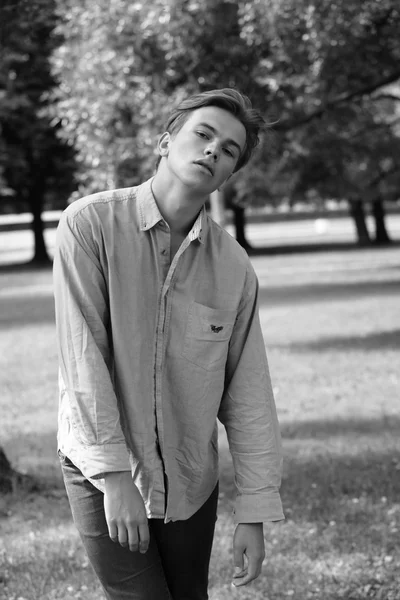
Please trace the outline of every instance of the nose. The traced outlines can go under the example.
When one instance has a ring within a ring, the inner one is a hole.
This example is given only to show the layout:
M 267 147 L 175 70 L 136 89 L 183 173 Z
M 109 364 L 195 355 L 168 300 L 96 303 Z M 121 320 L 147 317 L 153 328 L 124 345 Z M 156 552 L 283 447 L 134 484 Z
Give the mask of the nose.
M 207 157 L 212 156 L 212 157 L 215 163 L 218 159 L 220 154 L 219 145 L 215 142 L 211 142 L 206 148 L 204 152 Z

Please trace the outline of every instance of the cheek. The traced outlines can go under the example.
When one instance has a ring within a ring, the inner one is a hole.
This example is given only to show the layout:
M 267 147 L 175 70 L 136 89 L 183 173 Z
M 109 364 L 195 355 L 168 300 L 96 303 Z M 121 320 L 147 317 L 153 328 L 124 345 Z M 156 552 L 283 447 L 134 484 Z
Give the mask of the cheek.
M 228 159 L 226 159 L 222 161 L 221 166 L 221 178 L 226 179 L 231 175 L 235 167 L 235 163 Z
M 199 144 L 188 139 L 182 139 L 179 143 L 173 147 L 173 152 L 175 156 L 179 159 L 185 160 L 193 155 L 198 155 L 200 151 Z

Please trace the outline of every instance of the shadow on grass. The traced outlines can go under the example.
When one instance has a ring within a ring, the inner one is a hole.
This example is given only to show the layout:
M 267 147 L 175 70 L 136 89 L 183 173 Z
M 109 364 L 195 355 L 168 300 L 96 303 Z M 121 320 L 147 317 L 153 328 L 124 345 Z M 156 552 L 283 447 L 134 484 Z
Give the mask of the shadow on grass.
M 361 456 L 336 456 L 325 453 L 303 461 L 298 458 L 299 447 L 295 444 L 290 450 L 285 452 L 283 477 L 281 491 L 281 495 L 285 513 L 293 519 L 301 521 L 315 521 L 321 519 L 329 520 L 336 519 L 341 503 L 350 503 L 355 499 L 357 505 L 360 498 L 376 503 L 385 498 L 385 503 L 397 502 L 400 495 L 400 479 L 399 475 L 400 455 L 400 448 L 395 452 L 366 452 Z M 232 465 L 226 462 L 220 476 L 220 491 L 232 506 L 235 495 Z M 224 510 L 229 512 L 230 508 L 225 504 Z
M 272 256 L 292 254 L 307 254 L 342 251 L 352 253 L 356 253 L 367 249 L 377 251 L 400 247 L 400 240 L 394 240 L 390 243 L 381 245 L 373 244 L 366 246 L 360 246 L 353 242 L 311 243 L 305 243 L 258 247 L 251 248 L 247 250 L 250 258 L 258 256 Z M 48 270 L 52 268 L 52 261 L 44 263 L 37 263 L 31 260 L 23 263 L 0 264 L 0 275 L 3 273 L 17 273 L 26 271 L 29 272 L 43 270 Z
M 358 297 L 400 295 L 400 280 L 387 280 L 374 282 L 309 284 L 305 285 L 272 287 L 260 287 L 260 304 L 266 306 L 323 301 L 327 302 L 337 299 L 351 300 Z M 20 294 L 0 297 L 0 329 L 31 324 L 54 322 L 54 302 L 52 294 L 34 295 L 22 295 L 23 287 Z M 341 338 L 317 341 L 310 344 L 309 349 L 322 349 L 336 348 L 340 350 L 346 349 L 346 345 L 364 346 L 374 349 L 382 343 L 396 347 L 396 331 L 392 334 L 387 333 L 377 334 L 376 339 L 360 338 L 349 338 L 346 344 L 346 338 Z
M 367 334 L 359 336 L 331 336 L 316 340 L 303 342 L 292 342 L 285 344 L 274 343 L 268 345 L 272 348 L 284 347 L 296 352 L 300 351 L 317 352 L 335 351 L 345 353 L 352 350 L 368 352 L 390 350 L 400 350 L 400 329 Z
M 21 297 L 21 296 L 0 297 L 0 330 L 16 327 L 20 328 L 26 325 L 45 323 L 53 323 L 55 320 L 55 312 L 53 294 L 45 294 L 47 295 Z
M 277 304 L 282 305 L 302 302 L 302 303 L 318 301 L 319 302 L 323 301 L 328 302 L 339 299 L 350 300 L 361 297 L 372 296 L 381 296 L 400 295 L 400 279 L 393 279 L 384 281 L 368 282 L 346 282 L 313 284 L 293 285 L 271 287 L 260 285 L 260 291 L 259 296 L 261 305 L 267 306 Z
M 367 249 L 379 251 L 400 246 L 400 241 L 394 239 L 391 243 L 379 245 L 377 244 L 373 244 L 365 246 L 361 246 L 353 242 L 312 243 L 304 244 L 292 244 L 272 246 L 257 247 L 253 247 L 247 250 L 249 257 L 267 255 L 273 256 L 278 255 L 312 253 L 342 251 L 355 252 Z
M 17 436 L 4 438 L 0 441 L 13 469 L 27 480 L 20 485 L 15 486 L 15 495 L 21 499 L 28 496 L 34 497 L 36 493 L 41 496 L 53 495 L 64 496 L 64 488 L 61 469 L 57 452 L 57 434 L 56 429 L 42 433 L 36 431 L 29 433 L 21 433 Z
M 377 420 L 353 420 L 311 421 L 282 427 L 284 458 L 283 478 L 281 492 L 282 499 L 287 517 L 294 520 L 315 522 L 322 520 L 326 522 L 339 519 L 342 514 L 346 520 L 359 523 L 363 522 L 368 523 L 368 513 L 373 504 L 392 504 L 398 502 L 400 493 L 400 416 Z M 230 512 L 235 495 L 232 463 L 227 449 L 222 449 L 221 456 L 220 491 L 224 497 L 221 506 L 223 511 Z
M 389 434 L 393 435 L 396 434 L 400 440 L 400 417 L 391 415 L 381 419 L 346 419 L 314 420 L 292 423 L 286 423 L 281 425 L 281 429 L 282 439 L 319 439 L 330 438 L 334 436 L 349 436 L 354 437 L 372 434 L 373 436 Z
M 301 462 L 298 458 L 300 448 L 298 444 L 294 444 L 286 452 L 281 493 L 283 503 L 293 519 L 313 521 L 319 519 L 331 520 L 337 518 L 342 504 L 354 504 L 353 508 L 347 508 L 348 519 L 363 519 L 368 511 L 360 511 L 359 503 L 361 498 L 365 504 L 380 503 L 384 497 L 384 503 L 392 504 L 399 501 L 400 489 L 399 467 L 400 463 L 400 448 L 395 452 L 390 450 L 382 451 L 365 450 L 357 456 L 339 456 L 327 453 L 317 455 Z
M 373 421 L 364 419 L 347 421 L 342 420 L 299 422 L 292 427 L 282 426 L 284 455 L 284 465 L 281 495 L 287 520 L 320 524 L 334 521 L 345 528 L 350 523 L 359 527 L 369 527 L 372 512 L 378 506 L 384 517 L 389 506 L 397 503 L 400 496 L 400 416 Z M 31 470 L 31 474 L 38 477 L 39 491 L 20 498 L 13 504 L 16 512 L 20 512 L 17 505 L 26 506 L 27 500 L 35 503 L 38 498 L 50 507 L 61 501 L 63 507 L 56 519 L 61 523 L 71 520 L 60 475 L 41 467 L 38 459 L 37 473 Z M 233 471 L 229 451 L 224 447 L 220 453 L 220 492 L 222 496 L 219 509 L 221 513 L 231 514 L 235 493 Z M 40 436 L 41 448 L 55 447 L 55 433 Z M 32 439 L 23 439 L 33 452 L 39 441 L 32 434 Z M 335 446 L 334 436 L 341 436 L 340 443 Z M 344 535 L 344 545 L 347 539 Z
M 26 262 L 20 263 L 0 264 L 0 275 L 6 274 L 17 273 L 23 273 L 25 272 L 30 273 L 34 272 L 36 273 L 41 271 L 46 272 L 51 271 L 53 264 L 51 260 L 47 262 L 43 263 L 38 263 L 32 260 Z

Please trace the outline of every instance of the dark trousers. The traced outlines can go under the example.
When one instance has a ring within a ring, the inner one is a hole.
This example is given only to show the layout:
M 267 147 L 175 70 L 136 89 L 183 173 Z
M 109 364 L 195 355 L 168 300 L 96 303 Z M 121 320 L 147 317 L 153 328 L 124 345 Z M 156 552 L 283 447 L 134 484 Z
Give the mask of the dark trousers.
M 59 452 L 64 480 L 75 524 L 78 530 L 89 559 L 102 585 L 108 600 L 208 600 L 208 572 L 216 519 L 218 495 L 218 485 L 203 506 L 190 518 L 184 521 L 164 523 L 163 519 L 149 519 L 150 543 L 148 551 L 144 554 L 132 552 L 109 539 L 104 510 L 104 495 L 86 479 L 78 468 L 65 456 Z

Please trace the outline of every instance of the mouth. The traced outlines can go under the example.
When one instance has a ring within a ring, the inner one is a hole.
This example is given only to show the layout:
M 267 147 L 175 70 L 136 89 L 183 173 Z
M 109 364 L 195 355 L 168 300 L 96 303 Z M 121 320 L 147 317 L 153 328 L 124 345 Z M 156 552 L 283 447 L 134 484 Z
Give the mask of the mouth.
M 194 165 L 195 164 L 202 167 L 204 169 L 212 176 L 214 175 L 214 173 L 213 169 L 208 162 L 200 160 L 196 161 L 194 161 Z

